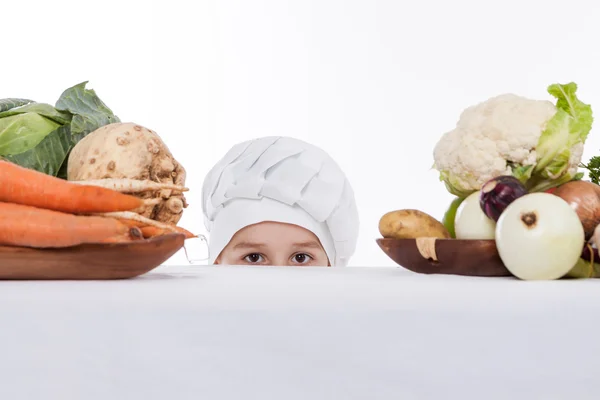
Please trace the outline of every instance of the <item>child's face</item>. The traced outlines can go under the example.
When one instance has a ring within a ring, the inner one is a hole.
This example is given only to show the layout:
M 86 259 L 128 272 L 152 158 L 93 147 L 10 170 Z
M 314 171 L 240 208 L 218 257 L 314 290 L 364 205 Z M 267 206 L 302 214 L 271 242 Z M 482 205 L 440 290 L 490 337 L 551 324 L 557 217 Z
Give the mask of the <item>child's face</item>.
M 216 260 L 214 264 L 235 265 L 265 265 L 288 266 L 329 266 L 329 260 L 318 238 L 311 232 L 299 226 L 275 222 L 264 222 L 246 227 L 237 232 Z

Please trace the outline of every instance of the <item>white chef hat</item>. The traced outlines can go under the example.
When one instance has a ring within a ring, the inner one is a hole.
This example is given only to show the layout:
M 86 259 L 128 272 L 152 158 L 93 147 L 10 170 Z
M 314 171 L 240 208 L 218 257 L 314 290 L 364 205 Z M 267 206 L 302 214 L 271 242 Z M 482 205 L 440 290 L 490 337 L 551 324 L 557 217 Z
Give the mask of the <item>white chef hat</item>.
M 235 234 L 244 227 L 266 221 L 281 222 L 300 226 L 314 233 L 321 242 L 332 266 L 345 266 L 355 250 L 358 237 L 359 219 L 353 190 L 344 173 L 329 155 L 317 147 L 297 139 L 286 137 L 264 137 L 235 145 L 209 172 L 204 181 L 202 199 L 205 226 L 209 233 L 209 263 L 213 264 L 221 252 Z

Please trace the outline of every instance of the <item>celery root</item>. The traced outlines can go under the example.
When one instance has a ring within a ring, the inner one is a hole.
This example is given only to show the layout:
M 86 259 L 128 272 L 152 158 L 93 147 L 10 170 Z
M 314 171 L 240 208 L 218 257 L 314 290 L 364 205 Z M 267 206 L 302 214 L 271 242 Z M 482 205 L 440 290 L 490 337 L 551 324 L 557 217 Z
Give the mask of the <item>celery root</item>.
M 184 168 L 174 157 L 166 145 L 156 132 L 134 123 L 123 123 L 119 122 L 103 126 L 88 135 L 78 142 L 69 155 L 67 170 L 67 180 L 80 184 L 87 184 L 107 187 L 125 193 L 129 193 L 146 200 L 144 208 L 135 212 L 149 219 L 164 223 L 177 225 L 187 204 L 183 192 L 188 191 L 185 186 L 186 172 Z

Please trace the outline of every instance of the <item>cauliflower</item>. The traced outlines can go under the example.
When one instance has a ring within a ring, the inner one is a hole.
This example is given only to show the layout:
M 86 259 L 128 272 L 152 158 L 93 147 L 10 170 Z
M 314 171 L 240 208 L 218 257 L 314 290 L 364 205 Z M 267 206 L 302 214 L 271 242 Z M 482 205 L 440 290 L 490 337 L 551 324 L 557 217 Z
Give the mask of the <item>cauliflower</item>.
M 557 99 L 556 105 L 549 101 L 528 99 L 514 94 L 502 94 L 470 107 L 463 111 L 455 128 L 441 136 L 433 151 L 434 168 L 440 172 L 440 180 L 444 181 L 449 192 L 462 198 L 481 188 L 486 181 L 501 175 L 513 175 L 522 181 L 530 191 L 542 191 L 583 176 L 577 172 L 583 153 L 584 144 L 593 122 L 591 107 L 579 101 L 575 95 L 577 88 L 575 82 L 564 85 L 555 84 L 548 87 L 548 92 Z

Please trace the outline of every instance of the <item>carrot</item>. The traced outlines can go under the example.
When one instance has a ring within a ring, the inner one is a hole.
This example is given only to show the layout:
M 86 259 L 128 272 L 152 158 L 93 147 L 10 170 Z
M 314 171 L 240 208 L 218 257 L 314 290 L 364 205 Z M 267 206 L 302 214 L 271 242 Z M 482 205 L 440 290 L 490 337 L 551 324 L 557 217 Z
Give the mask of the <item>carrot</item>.
M 197 236 L 184 229 L 179 227 L 175 227 L 175 231 L 165 228 L 160 228 L 153 226 L 145 226 L 140 228 L 144 238 L 149 238 L 163 235 L 176 232 L 177 233 L 181 233 L 185 235 L 187 239 L 194 238 Z
M 142 234 L 139 228 L 128 226 L 115 219 L 95 216 L 81 216 L 70 214 L 18 204 L 0 202 L 0 245 L 18 246 L 40 248 L 54 248 L 74 246 L 86 243 L 112 243 L 127 242 L 142 239 Z
M 146 227 L 141 227 L 140 229 L 144 238 L 149 238 L 166 234 L 167 233 L 174 233 L 171 231 L 167 230 L 153 226 L 144 226 Z
M 105 188 L 89 185 L 74 184 L 68 181 L 45 174 L 32 169 L 25 168 L 7 161 L 0 160 L 0 201 L 14 203 L 68 213 L 81 214 L 121 211 L 128 211 L 140 208 L 144 205 L 143 200 L 136 197 Z
M 175 226 L 175 228 L 176 232 L 181 233 L 185 235 L 186 239 L 196 238 L 199 236 L 183 228 L 178 226 Z
M 153 227 L 161 230 L 165 233 L 172 232 L 182 233 L 188 238 L 194 238 L 198 236 L 181 227 L 175 225 L 159 222 L 151 219 L 132 212 L 114 212 L 112 213 L 100 213 L 98 215 L 117 219 L 125 224 L 129 226 L 135 226 L 140 228 Z M 149 230 L 148 228 L 147 232 L 159 232 L 156 230 Z

